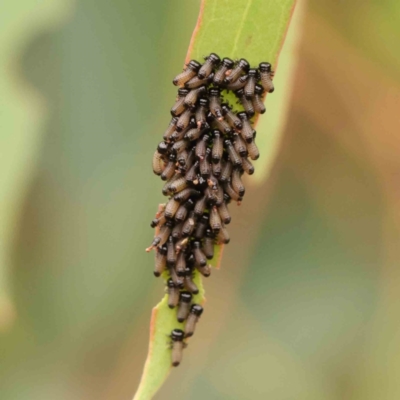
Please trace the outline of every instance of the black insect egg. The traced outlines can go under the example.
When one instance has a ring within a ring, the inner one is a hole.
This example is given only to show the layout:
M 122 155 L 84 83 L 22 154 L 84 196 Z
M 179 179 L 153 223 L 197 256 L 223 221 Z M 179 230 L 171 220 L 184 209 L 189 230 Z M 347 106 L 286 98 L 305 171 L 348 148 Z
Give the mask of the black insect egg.
M 211 267 L 208 263 L 216 254 L 216 246 L 230 243 L 230 238 L 227 226 L 231 221 L 228 205 L 231 201 L 241 203 L 246 191 L 242 174 L 254 174 L 254 167 L 251 161 L 259 158 L 259 150 L 256 144 L 252 116 L 265 113 L 264 96 L 274 90 L 271 64 L 264 62 L 259 64 L 258 68 L 251 67 L 249 62 L 242 58 L 238 62 L 226 57 L 221 59 L 216 53 L 210 53 L 202 64 L 194 60 L 190 61 L 181 73 L 174 78 L 173 84 L 179 87 L 175 101 L 170 111 L 172 117 L 153 156 L 152 163 L 153 172 L 165 182 L 161 192 L 169 198 L 150 223 L 155 231 L 154 239 L 146 251 L 155 250 L 154 276 L 166 279 L 166 303 L 178 324 L 184 324 L 182 329 L 173 329 L 171 333 L 171 362 L 175 367 L 181 363 L 183 350 L 186 346 L 185 338 L 194 335 L 196 325 L 203 311 L 198 298 L 199 288 L 196 283 L 199 274 L 207 278 L 211 273 Z M 236 97 L 237 104 L 228 103 Z

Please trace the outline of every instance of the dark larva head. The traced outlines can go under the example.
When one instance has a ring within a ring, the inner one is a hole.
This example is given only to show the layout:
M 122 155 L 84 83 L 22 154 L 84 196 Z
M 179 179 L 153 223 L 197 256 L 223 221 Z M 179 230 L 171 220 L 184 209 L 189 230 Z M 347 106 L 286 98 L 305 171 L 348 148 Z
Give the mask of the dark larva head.
M 229 69 L 233 68 L 234 64 L 233 60 L 232 60 L 229 58 L 223 58 L 222 63 L 223 65 Z
M 201 305 L 197 304 L 193 304 L 190 310 L 190 313 L 196 315 L 198 317 L 200 317 L 202 315 L 203 311 L 203 307 Z
M 205 57 L 205 60 L 212 62 L 214 64 L 216 64 L 220 63 L 220 58 L 217 54 L 213 53 L 209 53 L 211 54 L 207 57 Z
M 266 73 L 270 73 L 271 71 L 271 64 L 267 62 L 263 62 L 259 64 L 259 68 L 260 72 Z
M 255 94 L 260 95 L 262 95 L 264 91 L 263 87 L 260 85 L 256 84 L 255 87 Z
M 174 329 L 171 333 L 171 337 L 172 341 L 183 341 L 184 337 L 184 332 L 182 330 L 178 329 Z
M 157 151 L 161 154 L 166 154 L 168 150 L 168 144 L 164 141 L 163 141 L 159 143 L 157 147 Z
M 167 282 L 167 287 L 170 289 L 175 289 L 176 287 L 176 286 L 172 278 L 169 278 Z
M 180 293 L 180 302 L 189 303 L 191 302 L 192 298 L 192 294 L 186 291 L 184 291 Z

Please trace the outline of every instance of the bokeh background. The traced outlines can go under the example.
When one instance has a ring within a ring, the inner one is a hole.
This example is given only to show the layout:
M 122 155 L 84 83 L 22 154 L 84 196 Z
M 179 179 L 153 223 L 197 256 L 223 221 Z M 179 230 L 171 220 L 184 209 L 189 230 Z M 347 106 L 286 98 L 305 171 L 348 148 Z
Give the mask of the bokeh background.
M 0 30 L 0 139 L 2 156 L 0 178 L 0 254 L 2 285 L 0 329 L 0 399 L 5 400 L 130 400 L 136 390 L 147 351 L 150 310 L 160 300 L 163 283 L 152 278 L 152 258 L 143 251 L 153 237 L 149 223 L 161 198 L 161 183 L 152 174 L 149 160 L 168 120 L 168 111 L 176 91 L 169 81 L 182 66 L 199 7 L 199 1 L 67 0 L 3 0 Z M 226 248 L 221 269 L 205 282 L 208 302 L 198 330 L 186 351 L 182 366 L 174 371 L 155 399 L 394 400 L 400 398 L 400 47 L 400 4 L 397 0 L 340 2 L 310 0 L 301 4 L 302 21 L 293 34 L 297 42 L 292 79 L 278 75 L 285 67 L 283 57 L 277 75 L 285 92 L 287 113 L 279 125 L 282 131 L 270 172 L 257 170 L 265 178 L 247 182 L 248 193 L 242 207 L 232 209 L 231 244 Z M 258 135 L 269 135 L 268 115 L 260 126 Z

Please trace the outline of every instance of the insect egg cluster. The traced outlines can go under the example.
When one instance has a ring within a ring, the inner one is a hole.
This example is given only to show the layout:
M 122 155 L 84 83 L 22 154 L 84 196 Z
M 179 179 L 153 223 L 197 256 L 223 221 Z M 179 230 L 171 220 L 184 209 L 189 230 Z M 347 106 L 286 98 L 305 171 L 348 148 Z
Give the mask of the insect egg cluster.
M 177 321 L 185 324 L 183 329 L 175 329 L 171 332 L 172 354 L 172 365 L 179 365 L 186 338 L 192 336 L 204 308 L 193 300 L 199 292 L 193 278 L 198 272 L 207 278 L 212 271 L 208 263 L 214 256 L 214 246 L 229 243 L 230 239 L 227 226 L 231 221 L 228 205 L 232 202 L 240 204 L 245 194 L 245 187 L 242 181 L 242 174 L 254 174 L 253 160 L 259 159 L 259 152 L 255 140 L 256 132 L 253 127 L 252 118 L 257 114 L 263 114 L 265 110 L 263 99 L 266 92 L 273 92 L 273 74 L 270 63 L 263 62 L 253 69 L 245 59 L 234 61 L 211 53 L 202 64 L 194 60 L 190 61 L 182 72 L 174 78 L 173 84 L 179 87 L 175 103 L 171 109 L 172 118 L 153 156 L 153 172 L 165 182 L 162 192 L 169 200 L 159 210 L 151 224 L 156 230 L 154 239 L 147 251 L 155 250 L 155 276 L 163 275 L 166 279 L 169 307 L 175 309 Z M 228 92 L 234 92 L 238 104 L 230 105 L 224 98 Z

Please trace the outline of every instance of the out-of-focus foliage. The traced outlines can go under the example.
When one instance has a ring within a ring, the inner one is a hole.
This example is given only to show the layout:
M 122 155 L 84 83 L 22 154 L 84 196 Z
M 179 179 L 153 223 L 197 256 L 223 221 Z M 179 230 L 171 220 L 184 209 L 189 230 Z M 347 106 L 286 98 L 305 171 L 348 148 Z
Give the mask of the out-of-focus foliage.
M 236 399 L 357 400 L 396 399 L 400 396 L 398 348 L 400 290 L 399 253 L 400 230 L 398 109 L 400 102 L 400 72 L 396 40 L 400 35 L 400 17 L 395 0 L 354 2 L 309 1 L 304 10 L 304 29 L 284 136 L 269 182 L 253 185 L 251 178 L 246 181 L 246 201 L 232 212 L 231 243 L 225 248 L 222 266 L 207 282 L 207 308 L 185 353 L 182 366 L 175 370 L 155 399 Z M 149 163 L 157 141 L 169 119 L 168 110 L 175 91 L 169 81 L 183 63 L 191 30 L 196 20 L 199 3 L 171 1 L 153 3 L 138 1 L 77 0 L 75 9 L 66 24 L 16 37 L 5 36 L 19 58 L 11 69 L 20 77 L 19 89 L 35 87 L 47 105 L 47 122 L 36 136 L 43 139 L 38 158 L 29 154 L 34 160 L 19 182 L 24 181 L 22 213 L 15 226 L 11 279 L 18 319 L 0 339 L 0 391 L 2 400 L 69 399 L 132 399 L 147 351 L 149 311 L 159 298 L 163 283 L 152 278 L 152 262 L 143 250 L 152 239 L 149 223 L 161 198 L 159 182 L 153 177 Z M 0 101 L 1 143 L 11 143 L 3 126 L 5 119 L 32 127 L 29 114 L 11 114 L 8 95 Z M 35 26 L 40 20 L 37 1 L 32 9 L 21 7 L 6 25 L 16 26 L 23 16 Z M 1 10 L 19 8 L 18 2 L 5 1 Z M 265 132 L 258 128 L 258 136 L 270 134 L 266 121 Z M 27 130 L 22 134 L 33 140 Z

